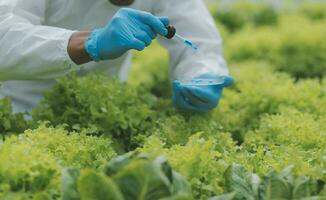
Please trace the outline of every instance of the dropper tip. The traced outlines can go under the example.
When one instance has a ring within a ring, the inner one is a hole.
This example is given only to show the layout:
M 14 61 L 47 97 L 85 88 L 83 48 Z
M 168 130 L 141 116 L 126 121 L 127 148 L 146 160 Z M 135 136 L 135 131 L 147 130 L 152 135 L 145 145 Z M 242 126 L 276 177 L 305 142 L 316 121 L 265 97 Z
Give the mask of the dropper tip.
M 185 44 L 189 47 L 190 47 L 194 50 L 198 50 L 198 47 L 191 42 L 187 40 L 185 40 Z

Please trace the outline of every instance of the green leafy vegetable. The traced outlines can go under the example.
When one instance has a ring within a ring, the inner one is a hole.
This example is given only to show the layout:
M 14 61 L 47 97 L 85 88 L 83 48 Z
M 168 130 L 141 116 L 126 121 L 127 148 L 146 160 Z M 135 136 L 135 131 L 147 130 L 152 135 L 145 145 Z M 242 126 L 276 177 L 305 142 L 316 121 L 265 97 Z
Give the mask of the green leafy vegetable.
M 130 200 L 137 199 L 141 200 L 162 199 L 178 200 L 177 199 L 191 200 L 191 190 L 189 185 L 183 177 L 172 169 L 167 161 L 164 157 L 158 157 L 153 160 L 144 155 L 139 155 L 135 153 L 130 153 L 125 155 L 114 158 L 107 164 L 104 171 L 106 173 L 100 173 L 93 170 L 82 170 L 79 174 L 79 170 L 73 169 L 66 169 L 63 175 L 63 197 L 67 200 L 72 200 L 77 199 L 86 200 L 90 199 L 95 200 L 109 199 L 116 200 Z
M 57 85 L 51 90 L 46 92 L 44 99 L 33 112 L 34 119 L 28 121 L 24 120 L 25 113 L 12 113 L 10 98 L 0 100 L 0 200 L 75 200 L 112 199 L 207 200 L 260 200 L 271 199 L 308 200 L 325 199 L 326 195 L 326 135 L 325 26 L 325 7 L 320 3 L 312 4 L 308 2 L 291 9 L 271 7 L 265 2 L 256 3 L 239 1 L 229 7 L 229 2 L 220 4 L 215 10 L 214 16 L 225 40 L 226 57 L 236 82 L 232 87 L 225 89 L 218 108 L 206 114 L 182 112 L 173 108 L 171 100 L 171 81 L 168 77 L 168 53 L 157 45 L 153 45 L 144 52 L 137 53 L 130 80 L 126 84 L 111 79 L 100 73 L 79 76 L 75 74 L 60 78 Z M 47 121 L 47 125 L 39 125 L 39 121 Z M 36 130 L 24 130 L 30 127 Z
M 72 168 L 67 168 L 63 170 L 62 175 L 62 184 L 61 188 L 62 192 L 62 199 L 65 200 L 77 200 L 80 198 L 77 189 L 77 181 L 80 175 L 80 171 L 78 169 Z
M 140 94 L 135 90 L 124 84 L 115 81 L 111 81 L 103 75 L 97 74 L 93 74 L 89 76 L 79 78 L 75 75 L 73 75 L 60 79 L 52 91 L 47 92 L 43 101 L 33 112 L 33 116 L 35 120 L 39 120 L 50 121 L 53 125 L 67 124 L 69 129 L 79 131 L 85 128 L 92 134 L 101 134 L 114 137 L 124 149 L 129 150 L 138 145 L 137 134 L 145 133 L 148 126 L 150 126 L 152 113 L 148 105 L 142 101 Z
M 80 193 L 81 200 L 122 200 L 124 199 L 122 195 L 119 191 L 118 188 L 113 181 L 109 178 L 103 175 L 97 173 L 93 171 L 83 171 L 81 176 L 78 182 L 78 190 Z
M 217 196 L 212 199 L 229 199 L 240 200 L 244 199 L 249 200 L 258 200 L 262 199 L 266 200 L 281 199 L 290 199 L 313 198 L 317 197 L 313 195 L 317 195 L 321 192 L 316 189 L 318 184 L 307 177 L 303 176 L 295 177 L 292 173 L 292 167 L 288 167 L 279 173 L 272 171 L 262 178 L 262 179 L 257 175 L 248 171 L 241 165 L 234 164 L 227 170 L 225 174 L 226 178 L 226 186 L 227 190 L 234 192 L 233 193 Z
M 74 133 L 69 133 L 61 128 L 49 128 L 42 126 L 37 129 L 24 131 L 26 132 L 18 136 L 12 136 L 7 138 L 0 146 L 0 199 L 13 195 L 32 196 L 40 196 L 44 192 L 51 198 L 55 199 L 61 196 L 60 191 L 60 178 L 63 169 L 68 166 L 79 168 L 91 167 L 97 169 L 110 159 L 116 155 L 110 145 L 111 141 L 107 139 L 100 138 Z M 74 171 L 68 171 L 63 173 L 64 185 L 71 188 L 72 180 L 76 175 Z
M 10 98 L 7 97 L 0 100 L 0 140 L 2 135 L 3 136 L 4 136 L 12 134 L 16 134 L 22 132 L 29 127 L 28 123 L 24 118 L 24 114 L 22 113 L 18 113 L 16 114 L 12 113 L 12 107 Z
M 179 174 L 172 170 L 172 169 L 167 161 L 164 157 L 158 157 L 152 161 L 145 156 L 132 154 L 127 154 L 127 155 L 111 160 L 109 164 L 107 165 L 105 170 L 106 174 L 110 176 L 119 187 L 125 199 L 158 199 L 174 195 L 190 195 L 191 191 L 189 186 L 185 179 L 182 178 Z

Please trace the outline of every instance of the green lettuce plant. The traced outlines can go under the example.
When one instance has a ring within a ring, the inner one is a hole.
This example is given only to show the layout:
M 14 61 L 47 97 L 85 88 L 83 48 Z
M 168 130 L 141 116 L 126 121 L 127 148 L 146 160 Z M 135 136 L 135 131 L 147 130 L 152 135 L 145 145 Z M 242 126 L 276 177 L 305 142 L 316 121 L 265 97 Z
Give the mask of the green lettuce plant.
M 253 29 L 248 29 L 240 32 L 232 36 L 232 40 L 228 39 L 225 46 L 226 50 L 226 54 L 230 61 L 244 61 L 250 59 L 262 60 L 270 62 L 275 69 L 289 73 L 296 78 L 319 77 L 323 77 L 326 73 L 325 69 L 326 69 L 325 63 L 326 57 L 324 53 L 326 48 L 325 41 L 325 33 L 326 29 L 324 25 L 325 21 L 316 22 L 312 22 L 303 17 L 295 16 L 283 16 L 280 22 L 277 26 L 273 27 Z M 296 26 L 289 26 L 289 24 L 296 24 Z
M 100 200 L 104 199 L 111 200 L 127 200 L 140 199 L 144 200 L 159 199 L 163 200 L 164 199 L 176 200 L 178 199 L 191 200 L 191 190 L 189 185 L 183 177 L 173 170 L 167 161 L 164 157 L 158 157 L 154 159 L 150 159 L 149 157 L 135 153 L 129 153 L 127 154 L 113 159 L 105 166 L 104 173 L 101 173 L 89 170 L 83 170 L 80 172 L 73 169 L 68 169 L 64 172 L 66 173 L 62 181 L 63 185 L 63 195 L 65 200 L 72 200 L 85 199 Z
M 23 113 L 19 113 L 15 114 L 13 113 L 11 101 L 9 97 L 7 97 L 0 100 L 0 139 L 2 135 L 3 137 L 7 135 L 16 134 L 22 132 L 29 127 L 29 126 L 28 122 L 24 119 L 24 115 Z
M 34 197 L 45 195 L 52 199 L 57 199 L 60 195 L 60 178 L 62 169 L 69 166 L 79 168 L 89 168 L 98 169 L 105 163 L 116 155 L 111 146 L 111 141 L 107 139 L 90 136 L 84 134 L 70 133 L 61 128 L 49 128 L 42 126 L 34 130 L 28 130 L 23 134 L 16 136 L 7 137 L 5 141 L 0 146 L 0 199 L 8 199 L 18 197 Z
M 258 26 L 271 25 L 275 25 L 278 20 L 278 14 L 276 10 L 272 7 L 266 3 L 261 2 L 257 3 L 238 1 L 234 3 L 227 6 L 219 5 L 215 5 L 219 8 L 213 10 L 215 11 L 213 14 L 215 19 L 220 22 L 231 31 L 237 31 L 248 25 Z
M 44 99 L 40 104 L 33 112 L 33 116 L 34 120 L 48 121 L 54 125 L 66 124 L 68 129 L 79 131 L 83 129 L 88 129 L 89 134 L 96 135 L 105 135 L 114 138 L 122 151 L 132 149 L 139 145 L 138 135 L 144 134 L 152 122 L 152 115 L 154 115 L 149 106 L 146 102 L 146 98 L 149 94 L 143 96 L 134 89 L 124 83 L 120 83 L 117 81 L 113 81 L 101 74 L 97 73 L 83 77 L 79 77 L 75 75 L 71 75 L 60 79 L 55 87 L 44 95 Z
M 286 168 L 279 173 L 271 170 L 268 174 L 261 178 L 256 174 L 247 171 L 244 167 L 240 165 L 235 164 L 230 166 L 225 173 L 226 185 L 227 189 L 230 193 L 227 195 L 218 196 L 210 199 L 211 200 L 225 199 L 230 200 L 240 200 L 244 199 L 248 200 L 275 199 L 322 199 L 323 197 L 316 196 L 321 193 L 321 189 L 318 182 L 314 181 L 307 177 L 303 176 L 293 176 L 292 169 L 291 167 Z

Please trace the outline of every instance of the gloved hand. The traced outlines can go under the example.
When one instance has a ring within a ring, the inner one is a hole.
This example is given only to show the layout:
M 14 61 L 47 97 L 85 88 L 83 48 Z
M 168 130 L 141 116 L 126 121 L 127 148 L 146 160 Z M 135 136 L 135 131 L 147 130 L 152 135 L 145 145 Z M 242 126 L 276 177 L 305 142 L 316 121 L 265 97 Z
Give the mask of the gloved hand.
M 111 21 L 103 28 L 97 29 L 92 32 L 85 45 L 86 51 L 94 61 L 96 61 L 116 58 L 120 56 L 130 49 L 135 49 L 140 51 L 151 44 L 152 40 L 156 38 L 157 34 L 164 36 L 166 36 L 168 33 L 166 26 L 170 23 L 168 17 L 157 17 L 147 12 L 141 11 L 136 10 L 128 8 L 123 8 L 118 11 L 113 17 Z
M 217 106 L 222 95 L 223 88 L 232 85 L 234 81 L 232 77 L 228 76 L 222 76 L 223 79 L 224 77 L 224 82 L 218 85 L 206 85 L 184 84 L 177 80 L 173 81 L 173 95 L 172 100 L 175 106 L 179 109 L 187 111 L 203 112 L 207 112 L 216 107 Z M 208 74 L 205 74 L 200 76 L 193 79 L 192 82 L 196 83 L 197 79 L 198 80 L 208 79 L 206 80 L 214 79 L 222 77 L 221 76 Z

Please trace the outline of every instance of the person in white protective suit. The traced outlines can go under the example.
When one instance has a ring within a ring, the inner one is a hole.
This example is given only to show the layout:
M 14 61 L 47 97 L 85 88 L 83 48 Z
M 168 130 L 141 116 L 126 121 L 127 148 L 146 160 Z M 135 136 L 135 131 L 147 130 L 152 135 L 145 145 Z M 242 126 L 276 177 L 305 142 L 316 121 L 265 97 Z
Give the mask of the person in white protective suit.
M 227 66 L 222 55 L 222 42 L 211 16 L 202 0 L 52 0 L 0 0 L 0 98 L 7 96 L 12 97 L 14 112 L 29 112 L 41 100 L 43 92 L 56 84 L 55 79 L 76 69 L 81 76 L 93 70 L 99 70 L 111 77 L 117 76 L 120 80 L 126 80 L 131 60 L 131 49 L 142 50 L 157 37 L 161 45 L 169 49 L 170 61 L 170 77 L 173 82 L 173 95 L 172 99 L 176 107 L 183 110 L 206 112 L 216 107 L 221 97 L 223 88 L 232 83 L 232 78 L 228 76 Z M 173 24 L 179 34 L 195 43 L 199 48 L 200 53 L 195 53 L 184 45 L 176 41 L 165 38 L 168 33 L 167 26 Z M 224 78 L 222 84 L 198 86 L 189 84 L 182 84 L 184 80 L 210 79 L 220 78 Z

